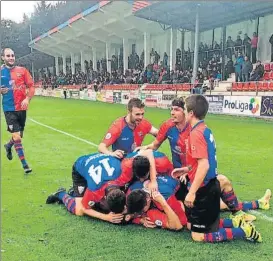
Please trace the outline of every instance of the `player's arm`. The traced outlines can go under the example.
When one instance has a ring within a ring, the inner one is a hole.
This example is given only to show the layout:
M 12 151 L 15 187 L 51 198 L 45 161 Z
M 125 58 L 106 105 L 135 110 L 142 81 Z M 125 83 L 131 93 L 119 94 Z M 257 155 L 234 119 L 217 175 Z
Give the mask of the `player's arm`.
M 83 208 L 83 212 L 84 214 L 89 216 L 95 218 L 112 223 L 121 223 L 121 222 L 123 219 L 123 214 L 116 214 L 112 212 L 111 212 L 108 214 L 101 213 L 92 209 L 89 209 Z
M 167 123 L 163 123 L 160 127 L 160 128 L 157 133 L 156 138 L 151 144 L 137 148 L 137 149 L 141 149 L 145 150 L 149 149 L 153 150 L 157 150 L 166 139 L 167 137 L 167 132 L 169 128 L 168 129 Z
M 154 135 L 152 136 L 156 137 L 158 133 L 158 129 L 153 126 L 152 126 L 150 130 L 149 134 Z
M 98 149 L 99 152 L 104 154 L 113 156 L 119 158 L 123 158 L 124 154 L 123 151 L 119 150 L 117 150 L 114 152 L 108 149 L 109 145 L 110 146 L 117 140 L 121 133 L 121 131 L 119 127 L 116 122 L 114 122 L 109 129 L 103 141 L 99 144 Z
M 35 93 L 35 90 L 34 83 L 33 79 L 31 75 L 27 69 L 25 69 L 24 78 L 26 86 L 28 89 L 27 97 L 30 101 L 31 100 Z
M 191 144 L 191 148 L 190 148 L 192 156 L 192 157 L 197 159 L 198 161 L 198 165 L 193 182 L 192 183 L 189 191 L 188 194 L 185 199 L 185 203 L 188 207 L 192 207 L 195 199 L 197 190 L 198 190 L 203 182 L 206 175 L 209 169 L 209 163 L 208 158 L 207 145 L 202 133 L 198 132 L 195 132 L 190 138 Z
M 183 226 L 182 226 L 178 216 L 177 215 L 169 205 L 162 195 L 158 192 L 154 192 L 152 196 L 153 196 L 153 200 L 159 203 L 161 206 L 167 218 L 165 226 L 168 229 L 174 230 L 178 230 L 182 229 Z

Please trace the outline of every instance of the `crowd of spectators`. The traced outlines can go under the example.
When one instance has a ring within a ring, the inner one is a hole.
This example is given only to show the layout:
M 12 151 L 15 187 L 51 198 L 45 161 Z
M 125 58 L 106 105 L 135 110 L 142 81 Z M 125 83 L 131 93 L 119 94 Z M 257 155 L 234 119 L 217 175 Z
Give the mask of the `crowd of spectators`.
M 174 70 L 170 70 L 169 65 L 169 58 L 166 52 L 161 58 L 159 54 L 153 47 L 150 53 L 150 64 L 144 69 L 144 50 L 139 57 L 133 45 L 132 52 L 128 58 L 128 69 L 123 74 L 123 56 L 122 49 L 119 55 L 112 55 L 111 60 L 111 75 L 107 70 L 107 63 L 106 59 L 98 60 L 96 65 L 97 71 L 93 71 L 93 61 L 85 61 L 85 72 L 81 72 L 81 68 L 80 64 L 75 64 L 76 72 L 73 76 L 70 69 L 72 68 L 67 66 L 67 74 L 60 73 L 59 77 L 42 72 L 43 85 L 49 85 L 53 86 L 64 85 L 86 85 L 93 84 L 99 88 L 106 84 L 146 84 L 144 83 L 157 84 L 190 83 L 192 81 L 193 63 L 193 53 L 190 49 L 182 51 L 178 48 L 176 52 L 176 64 Z M 209 46 L 201 42 L 199 48 L 199 63 L 196 83 L 205 85 L 209 88 L 214 88 L 220 80 L 229 78 L 232 73 L 235 73 L 236 81 L 257 81 L 263 77 L 264 71 L 263 65 L 257 59 L 256 55 L 258 43 L 258 37 L 254 31 L 252 39 L 245 33 L 243 39 L 238 35 L 235 41 L 229 36 L 223 49 L 222 43 L 215 42 Z M 253 64 L 258 64 L 253 71 Z M 223 64 L 223 58 L 225 58 L 225 64 Z

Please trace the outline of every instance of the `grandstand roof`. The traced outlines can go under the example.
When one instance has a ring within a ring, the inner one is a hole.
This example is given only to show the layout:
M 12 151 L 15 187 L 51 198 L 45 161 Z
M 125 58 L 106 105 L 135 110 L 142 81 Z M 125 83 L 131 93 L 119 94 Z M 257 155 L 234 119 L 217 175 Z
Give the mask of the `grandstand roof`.
M 63 54 L 68 54 L 83 51 L 91 51 L 92 47 L 105 50 L 105 43 L 110 42 L 113 44 L 122 44 L 123 38 L 133 39 L 131 40 L 143 39 L 143 35 L 145 31 L 155 34 L 162 32 L 162 28 L 157 22 L 149 21 L 134 16 L 132 9 L 138 6 L 131 2 L 119 1 L 100 1 L 100 2 L 81 13 L 73 17 L 64 23 L 54 28 L 33 40 L 29 44 L 30 47 L 53 56 L 60 56 Z
M 140 6 L 135 12 L 135 15 L 141 18 L 144 18 L 148 20 L 155 21 L 167 25 L 171 25 L 174 27 L 188 30 L 195 31 L 195 19 L 196 19 L 194 10 L 196 10 L 198 5 L 200 5 L 200 10 L 199 14 L 200 20 L 200 32 L 204 31 L 247 20 L 254 19 L 257 17 L 273 13 L 273 0 L 269 1 L 239 1 L 241 2 L 233 1 L 228 2 L 222 1 L 169 1 L 145 2 L 148 4 Z

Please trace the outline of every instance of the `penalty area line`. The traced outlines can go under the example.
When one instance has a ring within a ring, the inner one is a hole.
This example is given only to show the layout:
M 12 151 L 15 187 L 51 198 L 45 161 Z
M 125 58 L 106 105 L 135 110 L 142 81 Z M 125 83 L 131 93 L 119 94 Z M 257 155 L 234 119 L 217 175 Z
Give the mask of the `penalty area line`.
M 50 126 L 37 121 L 31 118 L 29 118 L 29 120 L 39 125 L 52 130 L 54 131 L 65 135 L 83 142 L 88 144 L 94 147 L 98 147 L 98 145 L 94 143 L 76 136 L 69 133 L 63 131 Z M 273 223 L 273 218 L 266 215 L 260 212 L 254 210 L 250 210 L 249 212 L 258 216 L 264 220 L 268 221 Z

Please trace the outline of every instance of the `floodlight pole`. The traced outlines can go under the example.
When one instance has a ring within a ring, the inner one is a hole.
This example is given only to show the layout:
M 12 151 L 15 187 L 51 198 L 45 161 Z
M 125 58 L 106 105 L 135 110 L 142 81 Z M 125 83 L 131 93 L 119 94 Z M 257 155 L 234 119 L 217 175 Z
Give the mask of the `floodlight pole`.
M 195 34 L 195 40 L 194 57 L 193 72 L 192 83 L 196 83 L 195 82 L 197 75 L 198 65 L 198 61 L 199 43 L 199 10 L 200 4 L 198 4 L 196 10 L 196 17 Z

